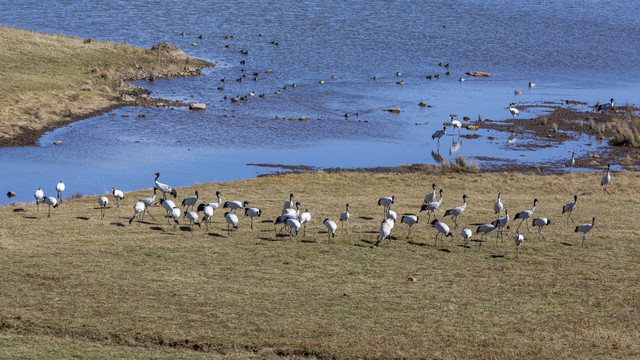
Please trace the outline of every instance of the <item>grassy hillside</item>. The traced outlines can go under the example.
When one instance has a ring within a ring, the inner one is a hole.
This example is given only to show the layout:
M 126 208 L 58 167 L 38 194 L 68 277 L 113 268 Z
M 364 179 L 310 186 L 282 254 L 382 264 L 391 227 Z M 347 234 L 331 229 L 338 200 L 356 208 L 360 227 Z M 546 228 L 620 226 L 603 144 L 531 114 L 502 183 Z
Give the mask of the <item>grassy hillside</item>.
M 126 80 L 194 75 L 199 73 L 200 68 L 211 64 L 196 59 L 167 56 L 165 52 L 142 49 L 115 43 L 60 35 L 46 34 L 0 26 L 0 103 L 0 145 L 22 145 L 35 142 L 41 132 L 124 103 L 122 96 L 133 91 L 133 87 L 122 81 Z
M 1 357 L 31 356 L 56 358 L 75 355 L 91 357 L 98 353 L 137 358 L 218 357 L 267 357 L 290 356 L 328 358 L 636 358 L 640 356 L 639 301 L 640 248 L 637 228 L 639 199 L 635 190 L 640 176 L 634 173 L 613 174 L 612 195 L 604 195 L 599 185 L 600 173 L 544 176 L 515 174 L 336 174 L 310 173 L 267 177 L 237 182 L 204 184 L 178 190 L 178 202 L 198 189 L 202 201 L 215 201 L 215 191 L 221 191 L 224 200 L 246 200 L 265 211 L 251 232 L 245 216 L 240 216 L 240 230 L 228 234 L 221 209 L 217 210 L 209 230 L 168 225 L 159 205 L 150 209 L 155 218 L 129 224 L 134 200 L 151 195 L 149 190 L 127 194 L 120 208 L 108 207 L 105 219 L 100 219 L 96 197 L 67 200 L 47 218 L 46 205 L 37 212 L 35 204 L 16 204 L 0 209 L 0 317 Z M 373 248 L 383 210 L 375 204 L 379 196 L 396 196 L 396 213 L 416 213 L 433 182 L 444 189 L 444 201 L 437 214 L 461 204 L 463 193 L 469 196 L 467 209 L 457 222 L 462 226 L 441 246 L 434 247 L 435 230 L 429 226 L 424 215 L 414 229 L 415 239 L 406 239 L 407 226 L 397 222 L 390 246 Z M 515 222 L 501 243 L 492 232 L 488 246 L 473 242 L 465 252 L 460 234 L 463 225 L 472 229 L 495 218 L 491 209 L 500 188 L 503 202 L 512 214 L 530 208 L 534 197 L 540 199 L 534 215 L 549 217 L 553 224 L 543 230 L 547 240 L 538 240 L 536 232 L 521 228 L 526 239 L 516 260 L 513 239 Z M 275 234 L 273 223 L 290 191 L 314 217 L 300 241 Z M 588 223 L 596 215 L 596 227 L 588 234 L 589 248 L 580 247 L 582 238 L 560 212 L 576 193 L 580 200 L 573 216 L 577 224 Z M 349 235 L 339 231 L 330 245 L 322 222 L 326 216 L 335 220 L 349 201 L 351 216 Z

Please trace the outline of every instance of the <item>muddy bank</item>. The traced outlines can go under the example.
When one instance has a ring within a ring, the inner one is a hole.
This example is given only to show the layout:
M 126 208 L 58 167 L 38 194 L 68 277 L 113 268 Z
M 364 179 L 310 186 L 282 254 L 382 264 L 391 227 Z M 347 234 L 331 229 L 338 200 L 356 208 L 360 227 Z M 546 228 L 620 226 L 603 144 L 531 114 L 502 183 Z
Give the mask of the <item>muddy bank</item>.
M 468 123 L 480 128 L 509 133 L 513 143 L 509 145 L 515 149 L 531 151 L 541 148 L 556 147 L 569 140 L 575 140 L 584 135 L 588 135 L 588 142 L 602 142 L 606 144 L 619 124 L 634 120 L 639 109 L 631 106 L 620 107 L 613 111 L 603 113 L 595 112 L 586 104 L 573 101 L 568 101 L 563 104 L 553 103 L 544 103 L 533 105 L 519 106 L 519 109 L 536 108 L 549 110 L 539 117 L 526 119 L 520 118 L 501 120 L 479 120 Z M 542 162 L 533 164 L 511 159 L 504 159 L 497 157 L 479 156 L 469 160 L 475 160 L 480 163 L 459 165 L 455 163 L 440 165 L 412 164 L 393 167 L 353 168 L 321 168 L 305 165 L 259 164 L 247 164 L 253 166 L 268 167 L 282 170 L 264 176 L 274 175 L 291 172 L 310 172 L 317 171 L 329 173 L 343 172 L 439 174 L 451 172 L 514 172 L 538 174 L 555 174 L 571 171 L 563 162 Z M 640 148 L 607 145 L 596 153 L 576 154 L 575 169 L 602 170 L 609 164 L 620 165 L 624 170 L 636 171 L 640 165 Z M 464 134 L 459 137 L 470 139 L 482 137 L 478 134 Z M 569 160 L 570 154 L 565 159 Z

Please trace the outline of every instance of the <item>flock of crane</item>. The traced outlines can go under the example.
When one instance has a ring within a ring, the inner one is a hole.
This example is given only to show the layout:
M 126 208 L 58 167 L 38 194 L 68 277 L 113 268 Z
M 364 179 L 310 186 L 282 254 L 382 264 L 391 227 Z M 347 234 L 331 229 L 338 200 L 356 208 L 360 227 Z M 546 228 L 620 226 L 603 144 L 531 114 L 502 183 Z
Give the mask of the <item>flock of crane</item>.
M 195 195 L 184 199 L 180 204 L 185 208 L 184 217 L 188 218 L 191 229 L 196 225 L 201 228 L 203 222 L 207 229 L 215 211 L 221 207 L 230 210 L 224 213 L 228 234 L 237 229 L 239 220 L 236 214 L 237 209 L 243 209 L 245 215 L 251 219 L 251 228 L 253 232 L 253 219 L 262 215 L 262 209 L 249 207 L 249 201 L 227 201 L 223 203 L 220 191 L 216 192 L 217 201 L 198 204 L 199 194 L 196 189 Z M 165 210 L 168 224 L 173 220 L 175 228 L 183 212 L 173 201 L 167 198 L 167 194 L 177 199 L 177 191 L 172 187 L 158 181 L 160 173 L 155 173 L 155 186 L 151 197 L 138 200 L 134 205 L 134 213 L 129 221 L 129 225 L 137 218 L 141 221 L 146 213 L 155 220 L 148 208 L 155 203 L 158 190 L 163 193 L 159 203 Z M 306 236 L 306 226 L 311 220 L 311 212 L 307 209 L 300 214 L 300 202 L 294 202 L 294 193 L 284 202 L 282 213 L 274 222 L 275 226 L 282 224 L 281 231 L 287 228 L 290 236 L 297 238 L 301 226 Z M 436 213 L 442 202 L 443 188 L 436 192 L 436 184 L 432 184 L 432 191 L 425 196 L 420 212 L 426 211 L 430 224 L 436 229 L 435 242 L 436 247 L 439 238 L 442 243 L 445 237 L 453 237 L 448 225 L 436 217 Z M 499 189 L 493 209 L 497 218 L 489 223 L 477 227 L 476 234 L 481 234 L 479 242 L 488 241 L 487 235 L 496 230 L 496 238 L 503 239 L 503 233 L 511 219 L 508 210 L 501 201 L 501 192 Z M 383 219 L 380 226 L 380 233 L 373 246 L 377 246 L 385 240 L 389 245 L 390 236 L 398 217 L 391 207 L 395 201 L 395 196 L 379 198 L 377 205 L 383 206 Z M 38 210 L 41 203 L 47 204 L 49 208 L 48 218 L 51 216 L 51 207 L 56 208 L 62 200 L 65 184 L 61 181 L 56 185 L 57 197 L 45 196 L 40 187 L 34 194 Z M 525 238 L 519 230 L 523 222 L 529 230 L 528 219 L 533 217 L 538 199 L 534 199 L 532 208 L 515 214 L 514 220 L 520 219 L 514 238 L 517 258 L 519 249 Z M 443 217 L 451 216 L 455 227 L 458 227 L 457 219 L 465 211 L 468 196 L 464 193 L 462 205 L 445 211 Z M 402 215 L 399 221 L 409 226 L 407 237 L 413 237 L 412 226 L 418 223 L 420 219 L 418 215 Z M 575 221 L 570 218 L 578 203 L 578 196 L 574 194 L 573 201 L 563 205 L 562 214 L 567 214 L 567 223 Z M 544 217 L 532 218 L 532 226 L 537 228 L 539 238 L 543 237 L 542 228 L 551 224 L 550 220 Z M 574 231 L 583 233 L 582 246 L 587 247 L 586 234 L 595 226 L 595 216 L 591 223 L 576 226 Z M 337 226 L 335 222 L 327 218 L 322 222 L 327 229 L 329 243 L 335 236 Z M 344 232 L 348 233 L 349 203 L 339 217 Z M 107 196 L 99 196 L 98 201 L 100 208 L 100 218 L 104 218 L 109 200 Z M 610 165 L 608 165 L 606 174 L 600 179 L 604 192 L 608 194 L 607 185 L 611 182 Z M 472 229 L 464 228 L 461 232 L 464 243 L 465 252 L 473 233 Z M 124 192 L 113 187 L 112 194 L 116 201 L 116 207 L 125 196 Z M 198 222 L 200 217 L 198 213 L 202 213 L 202 221 Z

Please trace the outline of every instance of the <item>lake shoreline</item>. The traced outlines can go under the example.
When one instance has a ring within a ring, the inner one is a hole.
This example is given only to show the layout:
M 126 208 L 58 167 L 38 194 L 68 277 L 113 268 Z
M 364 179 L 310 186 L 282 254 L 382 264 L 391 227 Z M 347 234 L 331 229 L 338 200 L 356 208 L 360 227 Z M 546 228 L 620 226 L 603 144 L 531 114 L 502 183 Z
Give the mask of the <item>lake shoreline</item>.
M 42 134 L 74 122 L 96 116 L 115 109 L 130 106 L 155 107 L 172 107 L 189 106 L 184 102 L 147 97 L 149 90 L 132 85 L 132 81 L 201 76 L 203 68 L 216 66 L 210 62 L 190 57 L 171 43 L 160 43 L 149 49 L 144 49 L 122 44 L 55 34 L 51 34 L 0 26 L 0 44 L 5 50 L 0 58 L 0 65 L 10 70 L 3 77 L 3 85 L 0 89 L 0 106 L 0 147 L 35 146 Z

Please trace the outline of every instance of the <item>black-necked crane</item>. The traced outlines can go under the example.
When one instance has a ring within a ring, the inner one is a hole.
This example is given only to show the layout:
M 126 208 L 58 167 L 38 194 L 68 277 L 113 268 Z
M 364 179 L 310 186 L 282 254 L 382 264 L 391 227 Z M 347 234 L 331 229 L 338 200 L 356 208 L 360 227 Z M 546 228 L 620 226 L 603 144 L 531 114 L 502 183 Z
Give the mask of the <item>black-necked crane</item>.
M 347 202 L 346 206 L 346 210 L 340 214 L 339 222 L 340 221 L 341 222 L 344 232 L 347 233 L 348 231 L 348 222 L 350 217 L 349 210 L 349 205 Z
M 295 209 L 293 208 L 287 208 L 282 210 L 282 216 L 283 218 L 282 223 L 286 222 L 286 218 L 293 218 L 297 219 L 300 215 L 300 208 L 299 210 L 300 205 L 301 205 L 299 201 L 296 201 L 295 205 Z
M 203 203 L 198 205 L 197 211 L 199 212 L 204 210 L 206 206 L 210 206 L 214 212 L 216 210 L 221 206 L 222 206 L 222 200 L 220 191 L 216 191 L 217 202 Z
M 454 114 L 450 114 L 450 121 L 453 128 L 457 128 L 460 135 L 462 124 L 460 121 L 454 119 L 457 115 Z
M 583 239 L 582 246 L 587 247 L 586 234 L 588 232 L 593 229 L 593 228 L 595 224 L 595 217 L 592 218 L 592 223 L 590 224 L 584 224 L 580 225 L 575 228 L 574 232 L 582 232 L 583 234 Z
M 43 190 L 40 188 L 34 192 L 34 197 L 36 201 L 37 211 L 39 211 L 39 204 L 43 202 L 44 194 Z
M 424 201 L 425 204 L 435 201 L 437 197 L 436 186 L 435 182 L 433 185 L 432 183 L 432 192 L 429 193 L 425 196 Z
M 516 214 L 516 215 L 513 220 L 517 219 L 521 219 L 521 222 L 516 230 L 519 230 L 519 228 L 523 222 L 525 222 L 527 226 L 527 230 L 529 231 L 528 223 L 528 219 L 532 216 L 535 211 L 536 203 L 538 202 L 538 198 L 534 199 L 533 207 L 530 209 L 522 211 Z
M 293 232 L 295 232 L 295 237 L 297 242 L 298 240 L 298 232 L 301 225 L 299 221 L 297 219 L 291 218 L 287 218 L 285 222 L 285 227 L 289 227 L 289 234 L 291 238 L 293 236 Z
M 253 221 L 254 217 L 260 217 L 262 213 L 262 210 L 258 208 L 245 208 L 245 216 L 246 216 L 250 217 L 250 221 L 251 223 L 250 227 L 253 232 Z
M 437 219 L 433 219 L 435 220 L 431 221 L 431 225 L 435 227 L 437 231 L 435 238 L 435 242 L 434 246 L 438 246 L 437 245 L 438 236 L 441 235 L 441 243 L 443 246 L 443 240 L 445 236 L 453 237 L 452 233 L 451 233 L 448 225 L 443 222 L 442 222 Z
M 565 167 L 569 167 L 570 171 L 572 170 L 573 166 L 574 166 L 576 161 L 575 160 L 575 150 L 572 150 L 572 154 L 570 159 L 569 159 L 565 165 Z
M 386 212 L 386 218 L 389 218 L 394 220 L 394 222 L 397 221 L 397 213 L 395 211 L 391 210 L 391 206 L 389 206 Z
M 430 221 L 431 215 L 432 213 L 435 219 L 436 215 L 434 210 L 437 210 L 441 204 L 442 202 L 442 195 L 443 191 L 441 188 L 439 191 L 440 196 L 439 200 L 422 205 L 421 208 L 420 212 L 425 211 L 429 214 L 429 218 L 428 221 Z
M 487 244 L 488 246 L 488 243 L 487 234 L 491 232 L 492 231 L 496 230 L 496 225 L 492 224 L 486 224 L 479 226 L 476 231 L 476 233 L 482 233 L 479 245 L 481 246 L 482 241 L 482 237 L 484 237 Z M 497 220 L 493 221 L 497 223 Z
M 523 235 L 518 232 L 520 231 L 516 231 L 516 233 L 514 236 L 514 240 L 516 248 L 516 258 L 518 258 L 518 255 L 519 249 L 524 240 L 525 240 Z
M 290 195 L 290 199 L 285 201 L 284 200 L 283 209 L 285 209 L 294 208 L 295 204 L 293 201 L 294 195 L 292 192 Z
M 166 199 L 166 194 L 168 193 L 174 196 L 174 198 L 177 198 L 177 191 L 172 187 L 166 184 L 158 182 L 158 177 L 159 179 L 160 173 L 156 171 L 155 176 L 156 176 L 155 181 L 155 187 L 163 193 L 163 199 Z
M 232 212 L 235 213 L 237 209 L 243 209 L 246 207 L 245 206 L 249 205 L 249 202 L 245 200 L 244 202 L 236 201 L 228 201 L 224 203 L 223 208 L 227 208 L 231 209 Z
M 152 196 L 147 198 L 142 199 L 138 200 L 142 202 L 145 204 L 145 209 L 147 213 L 151 216 L 154 221 L 156 220 L 151 214 L 149 210 L 149 208 L 155 201 L 157 193 L 157 189 L 158 188 L 154 187 L 154 191 Z M 142 218 L 144 218 L 144 212 L 142 215 Z
M 610 167 L 610 165 L 608 165 L 607 168 L 607 172 L 601 179 L 601 186 L 603 186 L 604 190 L 605 193 L 610 194 L 607 189 L 607 185 L 611 182 Z
M 432 140 L 437 138 L 438 143 L 439 145 L 440 138 L 444 136 L 446 133 L 446 126 L 443 126 L 443 128 L 438 130 L 432 134 Z
M 330 220 L 327 217 L 323 222 L 323 223 L 327 229 L 328 237 L 328 243 L 330 243 L 335 236 L 335 232 L 337 228 L 337 226 L 334 221 Z
M 412 227 L 413 225 L 418 223 L 419 221 L 419 217 L 415 215 L 403 215 L 401 219 L 401 223 L 403 223 L 407 224 L 409 228 L 407 236 L 407 238 L 412 237 Z
M 494 215 L 495 213 L 499 218 L 500 214 L 504 208 L 504 206 L 502 202 L 501 201 L 501 192 L 499 189 L 497 200 L 493 207 L 494 211 Z
M 381 222 L 380 230 L 380 234 L 375 244 L 374 244 L 377 248 L 378 244 L 386 239 L 387 239 L 387 246 L 389 243 L 391 230 L 392 230 L 395 224 L 395 223 L 393 219 L 386 219 Z
M 58 184 L 57 182 L 56 188 L 57 194 L 57 198 L 59 202 L 62 202 L 62 194 L 66 188 L 65 184 L 64 184 L 61 179 Z
M 299 215 L 298 219 L 300 224 L 304 226 L 303 236 L 306 236 L 306 230 L 307 222 L 308 224 L 311 220 L 311 214 L 308 209 L 306 209 L 304 210 L 306 211 Z
M 56 198 L 54 197 L 49 196 L 45 196 L 43 199 L 43 203 L 46 203 L 49 207 L 48 217 L 50 217 L 51 211 L 51 207 L 56 208 L 58 207 L 58 202 Z
M 198 208 L 198 211 L 202 211 L 203 213 L 203 222 L 205 222 L 206 228 L 207 230 L 208 228 L 208 224 L 210 219 L 212 218 L 214 211 L 213 207 L 207 204 L 200 204 Z M 202 209 L 199 207 L 202 206 Z
M 532 221 L 532 225 L 535 227 L 538 227 L 539 239 L 541 236 L 544 240 L 545 239 L 544 235 L 541 234 L 541 231 L 543 226 L 547 226 L 551 224 L 551 222 L 549 219 L 542 217 L 538 218 L 537 218 Z
M 119 190 L 114 187 L 112 187 L 112 193 L 115 199 L 116 199 L 117 207 L 118 209 L 119 207 L 119 200 L 124 199 L 124 192 L 121 190 Z
M 577 202 L 578 198 L 577 194 L 575 195 L 574 196 L 574 201 L 568 203 L 564 205 L 562 210 L 562 214 L 567 213 L 568 213 L 567 220 L 567 226 L 572 212 L 575 208 L 577 206 Z M 572 220 L 571 218 L 572 223 L 574 222 L 573 218 Z
M 165 208 L 167 220 L 169 225 L 170 223 L 169 217 L 171 216 L 172 209 L 176 207 L 174 202 L 171 200 L 160 199 L 160 203 L 164 210 Z
M 199 228 L 201 228 L 201 224 L 197 222 L 197 221 L 199 217 L 197 213 L 192 211 L 184 213 L 186 217 L 189 221 L 191 230 L 193 230 L 193 224 L 198 225 Z
M 224 216 L 227 223 L 227 227 L 228 235 L 229 237 L 231 233 L 231 231 L 229 227 L 232 226 L 234 230 L 238 230 L 238 220 L 237 215 L 229 212 L 225 212 Z
M 146 207 L 145 203 L 141 201 L 137 201 L 134 205 L 134 213 L 133 217 L 129 220 L 129 224 L 132 224 L 133 220 L 137 217 L 141 216 L 141 214 L 143 214 L 146 208 Z
M 185 207 L 185 210 L 189 210 L 188 209 L 190 205 L 192 212 L 198 200 L 199 196 L 199 194 L 197 190 L 195 190 L 195 196 L 193 196 L 183 199 L 181 205 Z M 185 215 L 186 217 L 186 212 Z
M 101 213 L 100 218 L 104 218 L 106 206 L 108 205 L 108 198 L 105 196 L 100 196 L 98 199 L 99 204 Z
M 519 115 L 519 111 L 518 109 L 514 107 L 515 103 L 510 103 L 509 106 L 509 110 L 512 115 L 512 118 L 515 119 L 515 116 Z
M 395 201 L 395 195 L 391 196 L 393 197 L 384 197 L 379 199 L 378 202 L 378 206 L 383 206 L 383 219 L 387 219 L 387 211 L 390 207 Z
M 508 214 L 508 209 L 506 208 L 504 210 L 505 212 L 505 216 L 501 218 L 495 220 L 490 224 L 492 225 L 498 230 L 496 238 L 498 238 L 499 235 L 502 241 L 503 239 L 503 232 L 508 223 L 510 218 Z
M 598 112 L 602 111 L 603 112 L 608 111 L 615 108 L 615 100 L 612 98 L 611 98 L 609 103 L 607 103 L 601 104 L 597 106 L 597 110 Z
M 464 228 L 461 233 L 461 235 L 464 240 L 464 250 L 466 253 L 466 248 L 468 247 L 468 243 L 473 234 L 471 230 L 467 228 Z
M 445 211 L 444 217 L 448 216 L 448 215 L 452 216 L 456 228 L 458 227 L 457 222 L 457 217 L 463 213 L 465 209 L 467 204 L 466 199 L 469 197 L 464 194 L 463 195 L 463 204 L 459 206 Z
M 179 220 L 181 213 L 181 212 L 180 208 L 174 206 L 171 210 L 170 214 L 174 221 L 174 227 L 175 229 L 176 225 L 179 225 Z

